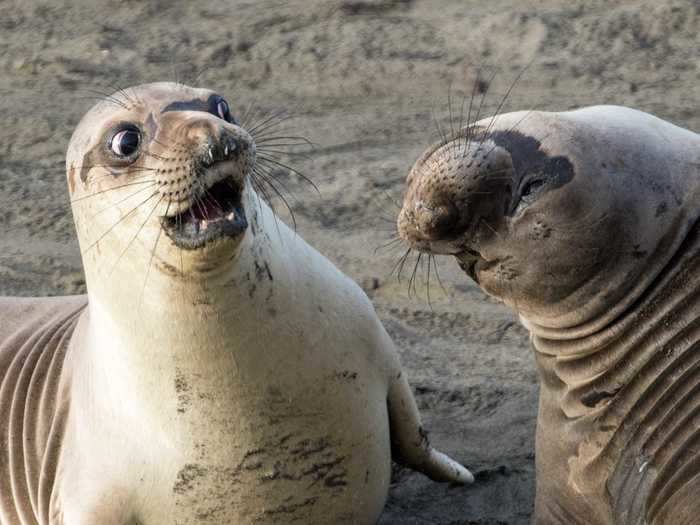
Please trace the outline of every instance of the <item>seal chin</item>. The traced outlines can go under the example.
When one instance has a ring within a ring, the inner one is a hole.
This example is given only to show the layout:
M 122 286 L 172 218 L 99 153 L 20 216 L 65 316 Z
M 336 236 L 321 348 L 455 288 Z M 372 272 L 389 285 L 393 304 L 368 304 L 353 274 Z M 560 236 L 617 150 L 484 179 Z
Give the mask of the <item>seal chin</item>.
M 211 186 L 204 195 L 194 198 L 191 206 L 175 215 L 161 217 L 161 224 L 166 234 L 173 242 L 177 246 L 183 249 L 194 250 L 201 249 L 212 242 L 227 238 L 235 239 L 241 236 L 246 230 L 248 225 L 241 197 L 242 190 L 232 178 L 226 178 Z
M 464 251 L 455 255 L 456 258 L 461 269 L 472 279 L 479 285 L 479 272 L 483 270 L 488 269 L 495 265 L 497 261 L 487 261 L 479 252 L 469 249 L 465 249 Z

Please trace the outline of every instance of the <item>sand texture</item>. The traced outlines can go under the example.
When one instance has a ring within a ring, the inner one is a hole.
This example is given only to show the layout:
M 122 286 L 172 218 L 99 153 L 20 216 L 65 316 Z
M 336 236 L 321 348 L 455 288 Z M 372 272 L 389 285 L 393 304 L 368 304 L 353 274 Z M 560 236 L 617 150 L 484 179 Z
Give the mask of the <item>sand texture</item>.
M 222 91 L 239 117 L 254 106 L 253 119 L 285 109 L 294 116 L 277 127 L 279 133 L 306 136 L 315 146 L 283 160 L 316 182 L 321 196 L 292 172 L 282 168 L 274 174 L 290 191 L 299 233 L 365 288 L 398 345 L 433 443 L 470 466 L 478 481 L 468 488 L 435 484 L 418 474 L 397 467 L 382 524 L 528 524 L 534 495 L 534 435 L 538 386 L 526 333 L 509 310 L 483 294 L 448 258 L 438 259 L 442 289 L 432 265 L 428 303 L 425 260 L 417 267 L 415 287 L 409 295 L 409 280 L 417 260 L 410 254 L 399 282 L 390 271 L 405 250 L 400 242 L 380 247 L 395 238 L 396 201 L 401 199 L 405 174 L 422 150 L 458 121 L 461 101 L 471 93 L 479 71 L 493 82 L 478 81 L 477 93 L 487 90 L 481 115 L 493 114 L 517 75 L 530 63 L 503 106 L 503 111 L 525 109 L 562 110 L 595 104 L 620 104 L 639 108 L 698 132 L 700 125 L 700 1 L 633 0 L 616 2 L 547 0 L 342 0 L 190 2 L 186 1 L 0 1 L 0 295 L 52 295 L 84 292 L 84 283 L 64 175 L 64 153 L 72 130 L 97 93 L 144 82 L 175 79 Z M 292 223 L 278 200 L 281 218 Z

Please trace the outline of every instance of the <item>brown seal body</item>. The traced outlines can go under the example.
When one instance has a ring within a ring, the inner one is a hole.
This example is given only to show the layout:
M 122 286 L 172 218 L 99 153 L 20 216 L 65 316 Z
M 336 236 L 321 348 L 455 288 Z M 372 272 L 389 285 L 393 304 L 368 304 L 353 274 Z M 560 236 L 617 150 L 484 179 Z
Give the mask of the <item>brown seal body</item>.
M 376 523 L 387 496 L 392 456 L 437 480 L 465 483 L 474 479 L 464 467 L 430 447 L 394 346 L 361 289 L 275 217 L 253 189 L 257 149 L 254 138 L 233 117 L 224 98 L 208 90 L 160 82 L 116 93 L 89 111 L 72 135 L 67 157 L 68 180 L 89 293 L 81 298 L 0 299 L 0 523 L 16 525 L 171 525 L 241 523 Z
M 529 331 L 541 378 L 536 452 L 537 490 L 534 522 L 544 524 L 601 524 L 670 525 L 700 523 L 700 328 L 700 136 L 642 112 L 625 108 L 600 106 L 562 113 L 518 112 L 480 121 L 426 152 L 409 173 L 405 199 L 398 223 L 402 237 L 421 251 L 454 255 L 465 272 L 488 293 L 514 308 Z

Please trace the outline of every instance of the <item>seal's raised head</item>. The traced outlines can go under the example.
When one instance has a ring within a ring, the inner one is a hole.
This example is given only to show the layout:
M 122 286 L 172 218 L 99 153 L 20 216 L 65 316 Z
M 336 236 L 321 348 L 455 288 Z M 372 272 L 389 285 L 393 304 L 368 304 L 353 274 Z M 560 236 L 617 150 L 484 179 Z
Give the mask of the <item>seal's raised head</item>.
M 684 214 L 684 195 L 696 189 L 687 180 L 674 176 L 665 163 L 663 130 L 654 121 L 643 133 L 632 130 L 654 117 L 624 108 L 603 107 L 565 113 L 517 112 L 483 120 L 456 133 L 453 137 L 428 149 L 409 172 L 403 208 L 398 219 L 399 234 L 416 249 L 430 253 L 455 255 L 461 266 L 485 291 L 514 307 L 525 319 L 550 328 L 577 326 L 622 307 L 633 296 L 632 289 L 654 277 L 648 268 L 662 265 L 664 253 L 688 230 L 690 214 Z M 602 125 L 603 115 L 615 115 L 621 123 L 616 127 Z M 622 148 L 618 136 L 635 143 Z
M 184 251 L 186 260 L 211 258 L 212 253 L 233 252 L 248 228 L 246 213 L 246 182 L 255 162 L 255 143 L 250 134 L 242 128 L 224 97 L 210 90 L 193 88 L 173 83 L 155 83 L 122 90 L 106 97 L 85 115 L 72 136 L 67 153 L 67 174 L 75 218 L 83 251 L 109 237 L 109 247 L 117 256 L 128 249 L 132 258 L 137 245 L 143 247 L 148 257 L 156 256 L 173 267 L 180 264 Z

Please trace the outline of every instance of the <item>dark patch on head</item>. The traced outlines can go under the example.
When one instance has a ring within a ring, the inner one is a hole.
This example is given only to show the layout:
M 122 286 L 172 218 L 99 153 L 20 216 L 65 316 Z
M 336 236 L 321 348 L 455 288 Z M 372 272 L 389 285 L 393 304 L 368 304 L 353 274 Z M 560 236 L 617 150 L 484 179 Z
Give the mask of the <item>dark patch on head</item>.
M 151 139 L 155 137 L 157 133 L 158 127 L 152 112 L 150 112 L 144 124 L 144 129 L 147 136 Z
M 668 209 L 666 202 L 662 202 L 657 206 L 655 214 L 655 217 L 658 217 L 667 213 Z
M 607 391 L 595 391 L 585 394 L 581 399 L 581 403 L 585 406 L 591 408 L 595 407 L 602 402 L 607 400 L 615 396 L 619 392 L 620 388 L 616 388 L 609 392 Z
M 210 113 L 218 116 L 216 105 L 220 98 L 218 95 L 212 94 L 205 100 L 197 99 L 193 99 L 186 101 L 177 101 L 169 104 L 160 111 L 163 113 L 174 111 L 200 111 Z
M 75 167 L 72 163 L 68 171 L 68 180 L 69 190 L 71 194 L 74 192 L 75 187 L 75 183 L 76 171 Z
M 541 150 L 541 142 L 533 137 L 513 130 L 508 131 L 494 131 L 478 136 L 476 140 L 482 141 L 489 140 L 493 142 L 498 146 L 505 149 L 510 154 L 514 173 L 514 179 L 518 185 L 527 174 L 536 173 L 544 175 L 547 181 L 547 191 L 564 186 L 574 178 L 575 172 L 573 165 L 567 157 L 563 156 L 551 157 Z
M 81 161 L 80 172 L 80 179 L 84 184 L 87 180 L 87 175 L 90 170 L 93 166 L 96 161 L 99 157 L 98 152 L 104 145 L 100 142 L 87 152 L 83 157 Z

